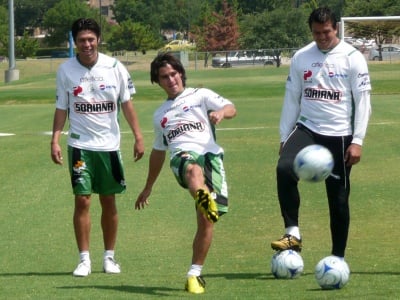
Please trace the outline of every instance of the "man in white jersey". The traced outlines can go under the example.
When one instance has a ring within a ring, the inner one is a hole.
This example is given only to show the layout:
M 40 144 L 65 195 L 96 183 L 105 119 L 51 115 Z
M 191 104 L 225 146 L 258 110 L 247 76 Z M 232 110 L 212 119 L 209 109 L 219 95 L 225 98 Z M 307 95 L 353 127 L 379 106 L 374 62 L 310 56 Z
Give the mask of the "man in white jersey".
M 280 155 L 277 166 L 277 187 L 280 206 L 286 232 L 281 239 L 271 242 L 271 247 L 278 251 L 289 249 L 301 251 L 302 243 L 298 219 L 299 215 L 300 199 L 298 188 L 298 179 L 293 170 L 293 162 L 297 153 L 306 146 L 313 144 L 325 145 L 332 153 L 334 158 L 334 167 L 331 175 L 325 181 L 330 217 L 330 225 L 332 245 L 331 254 L 344 259 L 350 221 L 349 204 L 350 182 L 350 173 L 352 166 L 360 161 L 363 143 L 371 110 L 370 103 L 370 79 L 367 64 L 362 54 L 357 50 L 337 37 L 337 19 L 329 8 L 323 7 L 312 11 L 308 21 L 314 41 L 298 51 L 293 57 L 287 82 L 280 123 Z
M 195 200 L 197 220 L 197 231 L 194 238 L 192 261 L 187 276 L 185 288 L 187 292 L 199 294 L 204 292 L 205 282 L 201 275 L 202 268 L 212 241 L 213 229 L 213 223 L 217 222 L 220 216 L 228 211 L 228 193 L 223 162 L 223 149 L 216 143 L 214 126 L 218 124 L 223 120 L 233 118 L 236 114 L 236 110 L 232 102 L 205 88 L 186 88 L 186 74 L 181 62 L 170 53 L 157 55 L 151 64 L 151 83 L 157 82 L 167 95 L 167 99 L 155 112 L 153 118 L 155 133 L 155 139 L 149 161 L 149 169 L 145 187 L 138 197 L 135 205 L 135 209 L 143 209 L 148 203 L 152 189 L 165 161 L 166 151 L 170 151 L 170 167 L 177 181 L 182 187 L 187 189 Z
M 51 157 L 55 164 L 63 164 L 61 148 L 59 143 L 61 134 L 67 118 L 69 119 L 68 142 L 68 160 L 72 186 L 75 197 L 75 207 L 73 219 L 75 234 L 80 257 L 79 263 L 73 273 L 74 276 L 88 276 L 91 272 L 91 261 L 89 253 L 89 243 L 91 222 L 89 212 L 92 193 L 97 193 L 102 207 L 101 223 L 104 245 L 103 270 L 107 273 L 120 273 L 120 267 L 114 257 L 114 250 L 117 236 L 118 218 L 115 194 L 124 192 L 126 188 L 120 149 L 120 129 L 118 118 L 121 108 L 135 138 L 133 149 L 134 161 L 141 159 L 144 153 L 144 145 L 137 115 L 131 100 L 135 90 L 133 83 L 127 70 L 120 62 L 113 58 L 98 52 L 98 47 L 101 35 L 100 28 L 94 19 L 82 19 L 75 20 L 71 27 L 72 34 L 78 53 L 75 57 L 71 58 L 61 65 L 57 73 L 57 95 L 53 126 L 53 133 L 51 143 Z

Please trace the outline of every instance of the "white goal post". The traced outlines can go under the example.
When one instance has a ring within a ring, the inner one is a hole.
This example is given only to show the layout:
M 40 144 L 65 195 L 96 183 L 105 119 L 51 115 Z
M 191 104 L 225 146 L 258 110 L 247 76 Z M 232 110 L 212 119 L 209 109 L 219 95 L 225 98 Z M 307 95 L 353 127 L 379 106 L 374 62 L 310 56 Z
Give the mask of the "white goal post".
M 368 17 L 341 17 L 340 26 L 340 37 L 343 41 L 344 40 L 345 34 L 345 22 L 348 21 L 383 21 L 400 20 L 400 16 L 372 16 Z

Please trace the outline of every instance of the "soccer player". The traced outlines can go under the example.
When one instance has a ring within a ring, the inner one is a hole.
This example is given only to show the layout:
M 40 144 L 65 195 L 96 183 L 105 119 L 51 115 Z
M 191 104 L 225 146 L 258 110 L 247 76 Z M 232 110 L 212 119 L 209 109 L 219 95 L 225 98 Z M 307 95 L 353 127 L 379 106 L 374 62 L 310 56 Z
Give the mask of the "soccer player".
M 271 247 L 275 250 L 293 249 L 301 252 L 302 240 L 299 228 L 299 217 L 300 197 L 298 189 L 298 179 L 293 170 L 293 162 L 298 151 L 311 144 L 320 144 L 328 148 L 333 155 L 334 163 L 332 174 L 325 181 L 329 210 L 332 247 L 331 254 L 344 259 L 350 220 L 349 205 L 350 183 L 350 172 L 353 166 L 360 161 L 363 143 L 371 110 L 370 103 L 371 84 L 366 60 L 359 51 L 337 37 L 337 18 L 329 8 L 323 7 L 314 10 L 309 17 L 308 21 L 314 41 L 297 51 L 292 60 L 287 81 L 280 123 L 280 155 L 276 169 L 278 197 L 285 228 L 285 233 L 281 239 L 271 242 Z
M 105 273 L 120 273 L 120 267 L 114 257 L 114 250 L 116 242 L 118 221 L 115 194 L 124 192 L 126 188 L 120 149 L 120 129 L 118 120 L 121 109 L 131 129 L 135 139 L 133 154 L 135 161 L 141 159 L 144 153 L 144 145 L 137 114 L 131 101 L 131 96 L 136 92 L 129 73 L 123 65 L 115 59 L 98 52 L 98 47 L 101 35 L 99 26 L 95 20 L 82 18 L 75 21 L 72 25 L 72 34 L 78 53 L 75 57 L 69 59 L 59 67 L 57 74 L 57 95 L 53 126 L 53 133 L 51 143 L 51 157 L 55 164 L 63 164 L 62 152 L 59 141 L 67 116 L 69 120 L 68 141 L 68 160 L 73 192 L 75 196 L 75 207 L 73 219 L 75 234 L 80 256 L 79 264 L 73 272 L 73 276 L 88 276 L 91 272 L 91 261 L 89 253 L 89 242 L 91 222 L 89 211 L 92 193 L 97 193 L 102 207 L 101 224 L 103 232 L 104 249 L 103 268 Z
M 155 139 L 149 161 L 149 169 L 146 183 L 135 204 L 136 209 L 143 209 L 148 203 L 150 194 L 164 163 L 167 149 L 170 154 L 170 167 L 179 185 L 187 189 L 195 201 L 197 220 L 197 231 L 194 238 L 192 259 L 191 266 L 188 272 L 185 288 L 188 292 L 198 294 L 204 292 L 205 282 L 201 275 L 203 266 L 212 241 L 213 225 L 228 209 L 228 193 L 223 161 L 223 149 L 216 143 L 214 126 L 219 124 L 222 120 L 233 118 L 236 114 L 236 110 L 232 102 L 205 88 L 186 88 L 186 72 L 180 61 L 168 52 L 157 56 L 151 64 L 151 83 L 157 83 L 167 93 L 167 100 L 154 112 L 153 119 L 155 134 Z

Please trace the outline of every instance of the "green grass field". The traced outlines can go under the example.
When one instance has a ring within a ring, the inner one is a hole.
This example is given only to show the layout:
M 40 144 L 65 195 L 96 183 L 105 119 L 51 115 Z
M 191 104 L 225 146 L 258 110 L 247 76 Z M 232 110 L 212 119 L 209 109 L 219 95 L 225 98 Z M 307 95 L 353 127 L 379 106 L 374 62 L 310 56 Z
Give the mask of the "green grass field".
M 284 232 L 275 190 L 275 167 L 279 143 L 278 126 L 287 68 L 254 68 L 188 71 L 188 85 L 209 87 L 234 101 L 238 109 L 238 117 L 220 124 L 217 134 L 219 143 L 225 148 L 225 163 L 230 191 L 230 212 L 216 224 L 214 241 L 203 272 L 207 284 L 206 293 L 198 296 L 189 295 L 182 290 L 191 257 L 191 244 L 195 229 L 195 218 L 192 201 L 186 191 L 180 188 L 166 165 L 154 189 L 149 207 L 143 211 L 134 211 L 134 202 L 145 181 L 153 136 L 151 119 L 153 110 L 162 102 L 163 93 L 159 87 L 150 84 L 148 71 L 140 70 L 133 73 L 138 93 L 135 101 L 145 138 L 147 150 L 145 157 L 135 164 L 131 158 L 132 137 L 123 121 L 122 149 L 124 157 L 128 189 L 119 199 L 120 227 L 116 252 L 123 271 L 119 276 L 102 274 L 102 240 L 99 222 L 100 208 L 97 199 L 93 198 L 91 251 L 93 272 L 88 278 L 74 278 L 71 273 L 78 259 L 72 224 L 73 199 L 66 166 L 56 166 L 51 162 L 49 145 L 54 107 L 54 73 L 25 76 L 21 80 L 7 84 L 0 83 L 0 132 L 16 135 L 0 137 L 1 153 L 0 158 L 1 198 L 0 205 L 0 299 L 153 299 L 157 298 L 182 299 L 193 297 L 204 299 L 329 299 L 399 299 L 400 260 L 398 254 L 399 229 L 398 180 L 400 174 L 399 135 L 400 65 L 376 65 L 370 67 L 374 90 L 372 98 L 373 111 L 361 163 L 353 168 L 352 179 L 351 208 L 352 218 L 346 259 L 351 269 L 350 283 L 341 290 L 325 291 L 318 288 L 313 272 L 316 263 L 330 252 L 330 240 L 327 205 L 323 185 L 301 183 L 302 205 L 300 221 L 304 244 L 302 255 L 305 265 L 304 275 L 295 280 L 275 280 L 270 272 L 270 260 L 273 253 L 268 244 Z

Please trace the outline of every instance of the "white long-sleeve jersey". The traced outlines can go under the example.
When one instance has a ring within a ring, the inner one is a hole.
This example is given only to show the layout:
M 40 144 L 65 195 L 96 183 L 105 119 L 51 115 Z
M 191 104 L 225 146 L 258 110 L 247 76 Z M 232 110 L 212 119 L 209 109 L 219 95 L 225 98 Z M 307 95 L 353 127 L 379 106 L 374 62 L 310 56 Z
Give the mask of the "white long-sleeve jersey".
M 314 132 L 322 135 L 333 136 L 340 136 L 353 135 L 353 143 L 362 145 L 366 132 L 371 111 L 370 96 L 371 84 L 366 60 L 360 52 L 350 45 L 342 41 L 334 48 L 326 54 L 319 50 L 315 42 L 313 42 L 296 52 L 292 59 L 289 75 L 286 84 L 286 90 L 280 123 L 280 129 L 281 143 L 286 140 L 297 122 L 302 124 Z

